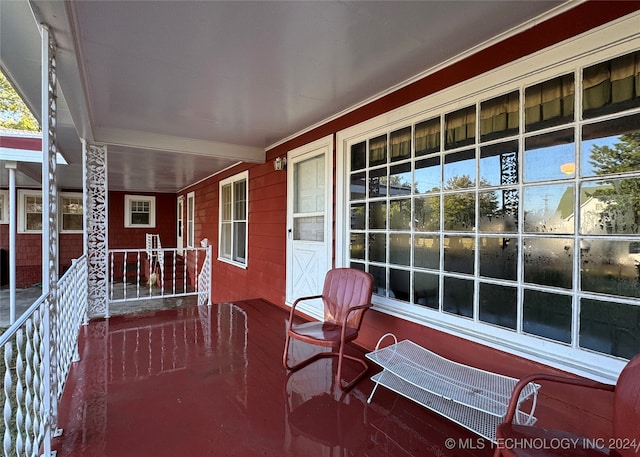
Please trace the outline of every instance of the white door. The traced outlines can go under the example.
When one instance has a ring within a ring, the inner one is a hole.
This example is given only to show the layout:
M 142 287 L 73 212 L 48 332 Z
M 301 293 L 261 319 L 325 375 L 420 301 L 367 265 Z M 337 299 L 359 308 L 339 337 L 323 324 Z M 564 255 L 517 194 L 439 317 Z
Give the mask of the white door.
M 183 245 L 184 217 L 184 196 L 179 196 L 177 200 L 177 242 L 176 240 L 177 251 L 179 255 L 183 255 L 183 251 L 184 243 Z
M 287 214 L 287 303 L 291 304 L 297 297 L 321 294 L 325 274 L 331 267 L 332 239 L 332 218 L 333 196 L 332 188 L 333 140 L 330 136 L 289 152 L 287 162 L 288 195 Z M 322 317 L 322 303 L 318 300 L 300 305 L 300 310 L 315 317 Z

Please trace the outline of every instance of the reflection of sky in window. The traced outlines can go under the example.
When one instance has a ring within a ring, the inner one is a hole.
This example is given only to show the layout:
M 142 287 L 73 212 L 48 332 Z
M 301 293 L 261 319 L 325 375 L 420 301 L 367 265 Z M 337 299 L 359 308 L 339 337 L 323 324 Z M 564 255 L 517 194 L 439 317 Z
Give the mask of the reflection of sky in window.
M 555 212 L 559 205 L 561 199 L 569 187 L 570 186 L 558 184 L 560 185 L 552 185 L 529 187 L 525 188 L 524 193 L 524 212 L 537 212 L 542 213 Z
M 562 165 L 568 163 L 574 163 L 575 159 L 574 148 L 574 144 L 570 143 L 529 150 L 525 151 L 524 164 L 524 174 L 525 182 L 532 182 L 556 179 L 564 179 L 572 175 L 564 174 L 561 170 Z
M 480 163 L 480 181 L 481 185 L 485 185 L 494 186 L 500 185 L 500 168 L 501 170 L 500 161 L 500 155 L 493 155 L 495 156 L 485 157 L 481 158 Z
M 465 176 L 470 177 L 471 184 L 475 184 L 476 169 L 476 165 L 475 158 L 471 158 L 469 159 L 456 161 L 454 162 L 446 163 L 444 169 L 444 184 L 447 188 L 449 184 L 449 180 L 460 177 Z

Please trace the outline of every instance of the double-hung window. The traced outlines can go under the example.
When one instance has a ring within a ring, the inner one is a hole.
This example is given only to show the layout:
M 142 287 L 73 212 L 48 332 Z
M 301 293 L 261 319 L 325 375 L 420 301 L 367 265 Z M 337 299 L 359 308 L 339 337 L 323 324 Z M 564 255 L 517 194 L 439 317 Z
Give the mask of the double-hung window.
M 248 211 L 248 172 L 245 171 L 220 182 L 220 203 L 219 244 L 219 259 L 241 266 L 247 266 L 247 233 Z
M 81 193 L 64 193 L 60 195 L 60 228 L 62 233 L 81 233 L 83 229 L 83 197 Z
M 125 227 L 130 228 L 153 228 L 156 226 L 155 213 L 155 196 L 129 195 L 125 195 Z
M 7 224 L 9 221 L 9 202 L 8 195 L 9 197 L 8 191 L 1 190 L 0 193 L 0 224 Z
M 39 191 L 21 190 L 18 190 L 19 219 L 18 222 L 18 231 L 21 233 L 40 233 L 42 230 L 42 222 L 43 204 L 42 193 Z

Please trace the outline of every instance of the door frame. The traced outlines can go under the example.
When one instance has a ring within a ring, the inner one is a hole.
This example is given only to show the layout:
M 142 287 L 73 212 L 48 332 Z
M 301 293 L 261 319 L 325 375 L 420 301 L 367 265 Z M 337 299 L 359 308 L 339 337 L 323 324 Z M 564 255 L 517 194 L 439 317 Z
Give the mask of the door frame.
M 185 231 L 184 222 L 184 202 L 185 200 L 184 195 L 179 195 L 177 200 L 176 237 L 177 255 L 183 255 L 184 243 L 184 229 Z
M 329 135 L 322 138 L 287 152 L 287 211 L 286 262 L 285 299 L 286 305 L 291 306 L 296 297 L 291 297 L 291 283 L 293 263 L 292 258 L 293 226 L 293 199 L 294 193 L 293 180 L 294 168 L 292 162 L 297 159 L 311 158 L 324 151 L 325 159 L 325 205 L 324 238 L 325 242 L 324 253 L 327 263 L 327 269 L 333 268 L 334 224 L 335 217 L 334 210 L 334 135 Z M 319 319 L 323 318 L 323 311 L 321 303 L 302 303 L 296 308 L 309 316 Z

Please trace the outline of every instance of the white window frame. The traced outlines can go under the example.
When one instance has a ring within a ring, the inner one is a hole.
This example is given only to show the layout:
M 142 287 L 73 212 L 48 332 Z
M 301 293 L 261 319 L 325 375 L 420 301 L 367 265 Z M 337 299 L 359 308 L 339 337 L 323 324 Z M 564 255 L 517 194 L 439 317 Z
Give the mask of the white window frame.
M 6 190 L 0 190 L 0 224 L 9 224 L 9 192 Z
M 249 178 L 248 171 L 244 171 L 219 182 L 219 232 L 218 255 L 218 260 L 243 268 L 247 268 L 248 258 L 248 219 L 249 197 Z M 230 184 L 232 192 L 231 199 L 232 212 L 235 212 L 235 197 L 233 193 L 235 184 L 244 180 L 245 182 L 245 195 L 246 199 L 245 206 L 245 213 L 243 218 L 236 215 L 232 213 L 231 226 L 231 246 L 232 250 L 236 242 L 236 235 L 234 227 L 236 221 L 245 221 L 245 232 L 244 259 L 240 260 L 233 259 L 233 254 L 227 255 L 223 252 L 223 223 L 228 224 L 228 221 L 223 221 L 223 195 L 222 188 Z
M 141 195 L 125 195 L 125 211 L 124 224 L 125 228 L 156 228 L 156 200 L 155 196 Z M 136 224 L 132 222 L 132 202 L 149 202 L 149 224 Z
M 72 230 L 64 228 L 63 208 L 63 198 L 79 198 L 82 202 L 83 198 L 83 194 L 76 192 L 64 192 L 59 194 L 59 217 L 58 215 L 59 223 L 59 229 L 60 233 L 83 233 L 83 228 L 76 230 L 77 229 Z M 83 210 L 84 213 L 84 207 Z
M 637 15 L 632 15 L 564 42 L 458 84 L 399 108 L 353 126 L 337 133 L 337 176 L 341 178 L 336 183 L 336 265 L 346 266 L 349 262 L 349 156 L 350 146 L 366 139 L 402 128 L 412 123 L 431 118 L 499 95 L 571 72 L 577 68 L 608 60 L 640 49 L 640 39 L 637 35 Z M 380 312 L 432 327 L 456 336 L 586 377 L 607 382 L 614 382 L 626 362 L 618 358 L 506 330 L 483 323 L 392 300 L 374 295 L 374 306 Z
M 186 205 L 187 219 L 186 240 L 186 247 L 196 247 L 195 244 L 195 192 L 192 191 L 187 194 Z
M 37 234 L 42 233 L 42 229 L 35 230 L 31 230 L 27 229 L 26 214 L 26 203 L 25 201 L 27 197 L 42 197 L 42 193 L 41 190 L 23 189 L 18 189 L 18 233 L 26 233 Z M 44 210 L 44 201 L 43 203 L 43 212 Z

